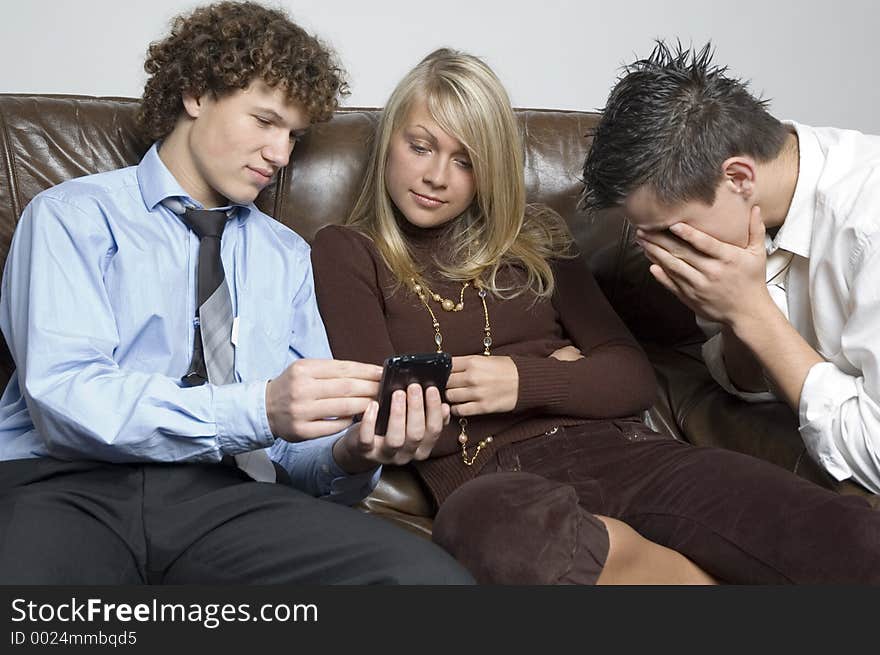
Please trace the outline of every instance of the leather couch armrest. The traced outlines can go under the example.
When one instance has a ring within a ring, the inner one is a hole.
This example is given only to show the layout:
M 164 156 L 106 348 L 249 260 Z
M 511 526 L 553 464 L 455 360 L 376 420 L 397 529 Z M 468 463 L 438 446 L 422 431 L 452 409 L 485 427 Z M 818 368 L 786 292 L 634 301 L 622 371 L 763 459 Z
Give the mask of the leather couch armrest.
M 380 480 L 375 490 L 357 506 L 361 510 L 383 517 L 420 536 L 430 539 L 434 513 L 432 504 L 417 475 L 408 467 L 384 466 Z

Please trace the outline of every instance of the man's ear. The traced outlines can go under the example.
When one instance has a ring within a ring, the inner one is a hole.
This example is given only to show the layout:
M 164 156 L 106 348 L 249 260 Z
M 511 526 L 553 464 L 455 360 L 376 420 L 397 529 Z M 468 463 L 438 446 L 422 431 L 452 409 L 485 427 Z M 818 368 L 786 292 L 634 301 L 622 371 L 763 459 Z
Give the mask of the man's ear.
M 757 168 L 755 160 L 747 156 L 733 156 L 724 161 L 722 165 L 722 170 L 724 178 L 724 184 L 727 185 L 732 192 L 739 194 L 745 199 L 750 199 L 755 191 L 756 169 Z
M 200 114 L 203 106 L 202 97 L 186 93 L 182 93 L 182 101 L 187 115 L 191 118 L 197 118 Z

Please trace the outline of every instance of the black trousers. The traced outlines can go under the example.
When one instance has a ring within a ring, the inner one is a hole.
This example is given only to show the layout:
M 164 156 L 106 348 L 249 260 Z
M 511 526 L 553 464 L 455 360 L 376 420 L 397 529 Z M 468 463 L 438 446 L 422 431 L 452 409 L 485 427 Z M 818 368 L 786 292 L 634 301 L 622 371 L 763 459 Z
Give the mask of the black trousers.
M 226 465 L 145 464 L 129 465 L 86 461 L 65 462 L 49 459 L 31 459 L 0 462 L 0 584 L 472 584 L 471 576 L 440 548 L 377 517 L 312 497 L 285 485 L 254 482 L 237 469 Z
M 600 574 L 608 551 L 608 535 L 595 513 L 622 520 L 648 539 L 680 552 L 718 579 L 734 584 L 880 584 L 880 514 L 864 498 L 839 495 L 762 460 L 728 450 L 692 446 L 655 433 L 639 421 L 598 421 L 566 428 L 502 448 L 477 477 L 458 488 L 441 507 L 434 524 L 434 539 L 467 566 L 479 582 L 550 584 L 593 584 Z

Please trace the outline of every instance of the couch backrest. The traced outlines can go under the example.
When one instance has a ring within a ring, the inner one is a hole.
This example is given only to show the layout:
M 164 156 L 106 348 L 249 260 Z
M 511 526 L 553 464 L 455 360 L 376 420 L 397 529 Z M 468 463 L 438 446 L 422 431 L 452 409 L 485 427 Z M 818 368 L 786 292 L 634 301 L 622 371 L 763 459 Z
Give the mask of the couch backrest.
M 631 229 L 624 221 L 604 216 L 589 218 L 577 208 L 582 188 L 579 175 L 589 140 L 588 133 L 598 120 L 598 113 L 521 109 L 516 111 L 526 142 L 526 180 L 529 201 L 545 203 L 563 215 L 582 250 L 588 254 L 592 268 L 614 306 L 637 336 L 644 340 L 671 341 L 693 333 L 693 317 L 649 277 L 644 259 L 633 245 Z M 0 264 L 4 264 L 14 228 L 23 208 L 40 191 L 68 179 L 137 163 L 151 144 L 137 134 L 134 118 L 138 100 L 125 98 L 0 94 Z M 342 222 L 352 204 L 366 165 L 370 137 L 378 119 L 379 109 L 343 108 L 330 122 L 315 126 L 297 146 L 290 166 L 282 171 L 276 182 L 262 192 L 256 204 L 310 241 L 323 225 Z M 3 342 L 0 354 L 0 382 L 3 386 L 13 365 Z

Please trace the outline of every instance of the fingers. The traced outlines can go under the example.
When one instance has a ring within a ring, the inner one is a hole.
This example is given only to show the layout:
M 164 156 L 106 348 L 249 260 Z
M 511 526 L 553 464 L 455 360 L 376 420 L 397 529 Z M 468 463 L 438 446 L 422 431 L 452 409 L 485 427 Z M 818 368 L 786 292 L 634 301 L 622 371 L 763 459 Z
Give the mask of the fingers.
M 392 395 L 387 430 L 381 448 L 382 454 L 389 460 L 399 448 L 403 445 L 405 440 L 406 420 L 407 394 L 404 390 L 396 390 Z
M 447 383 L 446 398 L 452 406 L 468 403 L 478 403 L 479 411 L 473 412 L 483 414 L 510 411 L 516 407 L 519 391 L 519 378 L 516 363 L 508 356 L 493 356 L 489 357 L 478 355 L 468 365 L 467 370 L 452 373 Z M 459 411 L 454 410 L 454 415 L 461 415 Z
M 468 386 L 467 385 L 467 378 L 465 372 L 452 372 L 447 380 L 446 389 L 446 394 L 448 400 L 452 390 Z
M 452 367 L 451 372 L 454 373 L 463 371 L 467 370 L 470 365 L 471 361 L 477 357 L 483 357 L 478 355 L 479 356 L 470 356 L 452 357 Z
M 561 361 L 575 361 L 583 358 L 582 351 L 575 346 L 569 345 L 558 349 L 548 356 Z
M 650 262 L 661 267 L 666 274 L 677 278 L 688 279 L 692 279 L 699 273 L 699 269 L 694 267 L 690 262 L 673 254 L 667 250 L 650 242 L 644 242 L 643 247 L 646 255 Z
M 477 416 L 485 413 L 482 404 L 478 402 L 468 402 L 461 404 L 454 404 L 451 408 L 451 412 L 454 416 L 463 417 Z
M 695 252 L 703 254 L 715 259 L 719 259 L 725 257 L 725 250 L 729 245 L 717 239 L 710 235 L 684 223 L 677 223 L 669 227 L 670 232 L 682 241 L 690 245 Z
M 329 398 L 295 402 L 291 413 L 301 421 L 310 421 L 328 418 L 351 418 L 365 411 L 373 399 L 367 398 L 355 397 L 351 398 Z
M 303 359 L 293 363 L 277 379 L 292 397 L 305 400 L 310 398 L 315 399 L 336 397 L 357 396 L 372 398 L 378 393 L 378 384 L 381 377 L 381 368 L 366 364 L 344 361 Z
M 357 445 L 360 452 L 366 453 L 372 450 L 376 441 L 375 432 L 376 423 L 378 412 L 378 402 L 371 401 L 364 413 L 361 420 L 359 428 Z
M 479 399 L 481 397 L 478 387 L 467 385 L 463 380 L 461 385 L 448 384 L 446 394 L 446 399 L 450 404 L 455 405 Z
M 481 366 L 484 365 L 489 358 L 483 355 L 453 358 L 453 368 L 446 385 L 447 391 L 447 399 L 449 398 L 448 394 L 450 389 L 454 389 L 473 386 L 482 371 Z M 456 359 L 465 360 L 460 362 L 457 370 L 454 362 Z M 473 359 L 477 359 L 477 361 L 470 361 Z
M 410 384 L 407 390 L 406 425 L 405 428 L 405 440 L 402 448 L 409 453 L 414 452 L 419 446 L 425 435 L 426 427 L 425 405 L 422 387 L 418 384 Z
M 686 265 L 688 268 L 698 271 L 704 270 L 713 260 L 713 256 L 700 251 L 682 239 L 653 234 L 646 235 L 638 240 L 646 256 L 651 262 L 659 264 L 669 271 L 676 262 Z M 720 242 L 714 242 L 714 239 L 683 224 L 676 224 L 692 231 L 691 235 L 699 235 L 707 240 L 711 240 L 715 243 L 704 242 L 705 246 L 714 252 L 718 252 L 718 246 L 728 247 Z M 684 267 L 679 267 L 683 271 Z
M 766 247 L 765 243 L 766 227 L 763 221 L 759 205 L 754 205 L 751 210 L 750 214 L 749 231 L 749 238 L 748 249 L 755 251 L 764 251 Z
M 350 425 L 353 416 L 364 413 L 377 394 L 382 368 L 373 365 L 348 361 L 303 359 L 293 363 L 276 378 L 269 381 L 266 386 L 266 413 L 270 429 L 275 436 L 291 441 L 297 441 L 335 433 Z
M 450 413 L 449 406 L 441 402 L 440 394 L 436 387 L 431 387 L 423 392 L 419 384 L 411 384 L 406 391 L 400 390 L 395 391 L 392 398 L 386 435 L 374 435 L 375 425 L 375 415 L 378 411 L 378 404 L 371 403 L 366 412 L 359 436 L 361 449 L 365 457 L 378 463 L 405 464 L 415 459 L 419 460 L 427 458 L 433 449 L 445 425 L 449 423 Z
M 662 267 L 656 264 L 650 266 L 649 271 L 658 282 L 665 288 L 682 300 L 685 299 L 681 289 L 666 272 Z
M 438 437 L 443 428 L 449 421 L 450 414 L 449 405 L 442 403 L 439 391 L 436 387 L 429 387 L 425 392 L 425 410 L 424 414 L 425 432 L 427 438 L 434 434 Z
M 681 259 L 699 254 L 688 243 L 668 230 L 660 232 L 654 231 L 649 232 L 639 229 L 636 232 L 636 239 L 639 245 L 645 248 L 645 244 L 651 244 L 668 252 L 672 255 Z
M 344 360 L 320 359 L 304 359 L 294 362 L 291 366 L 299 368 L 313 378 L 320 379 L 352 378 L 377 382 L 381 379 L 382 367 L 371 364 Z
M 434 387 L 429 387 L 425 392 L 425 406 L 426 410 L 425 419 L 426 425 L 425 434 L 418 447 L 411 455 L 412 460 L 420 461 L 428 458 L 433 450 L 445 426 L 449 424 L 451 416 L 450 406 L 441 400 L 439 391 Z
M 344 378 L 328 379 L 314 378 L 304 381 L 304 385 L 299 387 L 303 396 L 318 399 L 324 399 L 354 397 L 373 399 L 377 397 L 379 390 L 379 381 L 350 378 Z
M 295 423 L 292 433 L 286 434 L 281 437 L 288 441 L 295 442 L 307 440 L 330 435 L 339 432 L 352 424 L 352 420 L 348 418 L 346 419 L 336 419 L 316 420 L 305 423 Z
M 441 401 L 440 394 L 436 387 L 430 387 L 424 391 L 424 411 L 415 426 L 407 425 L 407 439 L 405 444 L 396 455 L 394 462 L 402 464 L 414 460 L 425 460 L 433 450 L 442 432 L 444 426 L 448 424 L 450 415 L 449 406 Z

